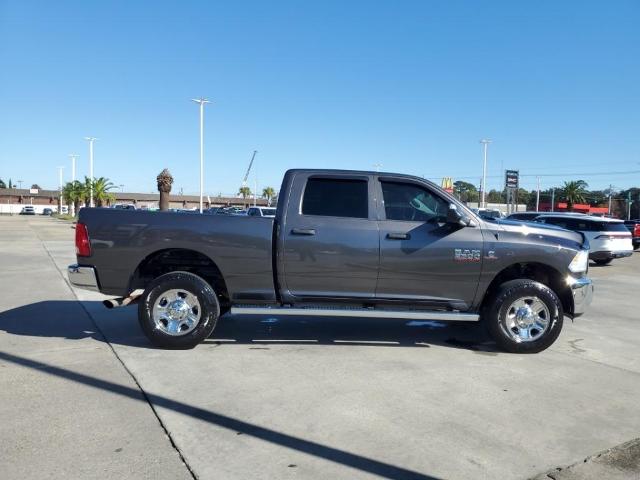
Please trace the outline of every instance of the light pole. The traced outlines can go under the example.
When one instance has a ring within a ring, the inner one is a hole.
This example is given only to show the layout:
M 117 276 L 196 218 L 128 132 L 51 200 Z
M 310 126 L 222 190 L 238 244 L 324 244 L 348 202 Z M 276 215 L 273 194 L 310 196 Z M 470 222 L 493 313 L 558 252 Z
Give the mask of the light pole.
M 482 186 L 481 205 L 482 209 L 486 207 L 485 197 L 486 193 L 486 181 L 487 159 L 487 153 L 488 145 L 492 141 L 489 139 L 483 139 L 479 141 L 483 146 L 483 169 Z
M 19 184 L 19 188 L 22 189 L 22 186 L 23 180 L 17 180 L 17 181 Z
M 71 175 L 71 180 L 73 183 L 76 179 L 76 160 L 78 156 L 79 155 L 74 154 L 70 154 L 68 155 L 71 160 L 71 168 L 72 166 Z
M 94 141 L 98 139 L 94 137 L 84 137 L 89 143 L 89 151 L 90 169 L 89 173 L 90 187 L 90 207 L 94 207 L 93 188 L 93 182 L 94 178 L 93 173 L 93 147 Z
M 537 181 L 537 185 L 536 202 L 536 212 L 539 211 L 540 190 L 540 176 L 536 177 Z
M 61 214 L 62 212 L 63 199 L 62 196 L 63 176 L 63 171 L 64 167 L 62 166 L 58 166 L 59 180 L 59 206 L 58 213 Z
M 79 155 L 73 154 L 69 154 L 69 156 L 71 160 L 71 169 L 72 167 L 71 174 L 71 179 L 72 183 L 75 182 L 76 178 L 76 160 L 78 156 Z M 72 202 L 71 203 L 71 215 L 75 216 L 75 201 L 74 201 Z
M 202 97 L 198 99 L 193 99 L 191 100 L 199 104 L 200 108 L 200 201 L 199 210 L 201 214 L 203 211 L 203 186 L 204 164 L 204 106 L 206 103 L 210 103 L 210 101 Z

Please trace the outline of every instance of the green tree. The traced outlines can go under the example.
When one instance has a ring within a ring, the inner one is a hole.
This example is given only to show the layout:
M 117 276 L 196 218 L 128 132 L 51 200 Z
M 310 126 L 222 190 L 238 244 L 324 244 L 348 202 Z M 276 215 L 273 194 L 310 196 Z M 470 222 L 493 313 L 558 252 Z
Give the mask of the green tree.
M 242 197 L 245 202 L 245 207 L 246 205 L 246 199 L 250 197 L 252 193 L 249 187 L 247 186 L 243 186 L 239 188 L 238 194 L 242 196 Z
M 577 180 L 573 181 L 565 182 L 562 191 L 562 196 L 567 203 L 568 210 L 572 211 L 574 204 L 579 203 L 585 203 L 585 195 L 587 192 L 588 183 L 583 180 Z
M 83 187 L 83 197 L 85 206 L 90 206 L 91 188 L 93 186 L 93 197 L 94 203 L 97 207 L 101 207 L 106 204 L 108 205 L 115 200 L 115 195 L 109 192 L 116 186 L 105 177 L 94 178 L 92 183 L 90 178 L 85 176 Z
M 85 201 L 85 193 L 84 184 L 76 179 L 75 181 L 71 182 L 67 182 L 63 187 L 62 192 L 63 198 L 65 202 L 69 207 L 73 206 L 75 212 L 78 213 L 80 204 Z
M 2 179 L 0 179 L 0 188 L 4 189 L 7 188 L 6 185 Z
M 478 200 L 479 194 L 476 187 L 472 184 L 464 181 L 457 181 L 453 183 L 454 187 L 454 194 L 456 194 L 461 201 L 466 202 L 477 202 Z
M 101 207 L 105 205 L 110 205 L 115 199 L 115 195 L 109 191 L 116 187 L 108 178 L 102 177 L 94 178 L 93 186 L 93 190 L 94 200 L 97 207 Z
M 9 180 L 8 187 L 9 189 L 14 188 L 14 185 L 12 183 L 11 177 Z
M 37 184 L 32 184 L 31 189 L 34 189 L 41 190 L 41 187 Z
M 271 187 L 265 187 L 262 192 L 262 197 L 267 199 L 269 207 L 270 205 L 271 207 L 271 202 L 273 198 L 274 198 L 276 194 L 275 190 Z
M 486 200 L 489 203 L 504 203 L 504 197 L 502 192 L 495 190 L 491 190 L 487 193 Z

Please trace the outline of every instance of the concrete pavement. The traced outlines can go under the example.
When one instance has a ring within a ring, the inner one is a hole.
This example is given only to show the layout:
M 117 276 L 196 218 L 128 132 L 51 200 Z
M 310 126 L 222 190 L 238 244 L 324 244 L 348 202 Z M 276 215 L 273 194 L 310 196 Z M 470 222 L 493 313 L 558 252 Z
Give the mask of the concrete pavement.
M 188 479 L 193 478 L 132 378 L 119 361 L 61 275 L 44 245 L 63 245 L 67 250 L 74 231 L 69 224 L 58 224 L 49 218 L 0 217 L 0 257 L 2 261 L 0 285 L 0 438 L 0 479 L 89 478 L 121 478 Z M 86 377 L 92 382 L 78 382 L 59 372 L 72 372 Z M 132 389 L 133 395 L 127 398 L 116 392 L 118 388 Z M 112 389 L 99 388 L 94 382 L 106 382 Z
M 0 302 L 0 357 L 2 457 L 10 459 L 10 473 L 31 473 L 41 466 L 59 473 L 73 472 L 73 448 L 81 442 L 79 459 L 93 459 L 99 468 L 113 468 L 113 454 L 134 478 L 178 478 L 190 475 L 179 453 L 197 478 L 460 478 L 528 478 L 640 436 L 640 360 L 637 355 L 640 332 L 631 304 L 639 286 L 640 254 L 591 271 L 597 292 L 591 311 L 573 323 L 567 320 L 560 338 L 550 350 L 537 355 L 511 355 L 495 351 L 475 325 L 353 319 L 225 317 L 209 340 L 192 351 L 164 351 L 151 348 L 137 325 L 135 307 L 107 311 L 100 304 L 101 295 L 76 290 L 80 305 L 58 271 L 74 260 L 72 228 L 53 219 L 0 218 L 0 247 L 10 266 L 0 288 L 11 293 Z M 108 450 L 127 437 L 130 457 Z M 53 438 L 68 460 L 57 464 Z M 62 407 L 62 421 L 49 424 Z M 112 351 L 110 345 L 135 379 L 135 383 Z M 23 404 L 35 415 L 25 419 Z M 53 404 L 47 401 L 50 390 L 56 391 Z M 107 345 L 91 320 L 108 339 Z M 38 271 L 37 281 L 27 273 Z M 35 442 L 38 448 L 20 447 Z

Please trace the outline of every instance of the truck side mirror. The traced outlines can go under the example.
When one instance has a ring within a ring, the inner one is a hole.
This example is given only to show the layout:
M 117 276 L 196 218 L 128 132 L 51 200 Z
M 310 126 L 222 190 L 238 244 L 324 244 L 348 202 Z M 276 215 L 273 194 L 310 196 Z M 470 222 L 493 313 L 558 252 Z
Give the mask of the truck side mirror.
M 460 226 L 469 226 L 469 219 L 460 212 L 455 204 L 451 203 L 447 211 L 446 223 L 455 225 Z

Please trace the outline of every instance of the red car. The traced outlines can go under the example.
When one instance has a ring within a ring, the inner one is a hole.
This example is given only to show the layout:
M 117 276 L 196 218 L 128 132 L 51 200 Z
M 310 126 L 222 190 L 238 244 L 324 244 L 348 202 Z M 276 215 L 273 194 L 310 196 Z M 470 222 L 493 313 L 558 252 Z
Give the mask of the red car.
M 624 221 L 626 227 L 631 231 L 632 237 L 633 246 L 634 250 L 638 250 L 640 247 L 640 219 L 636 219 L 634 220 Z

